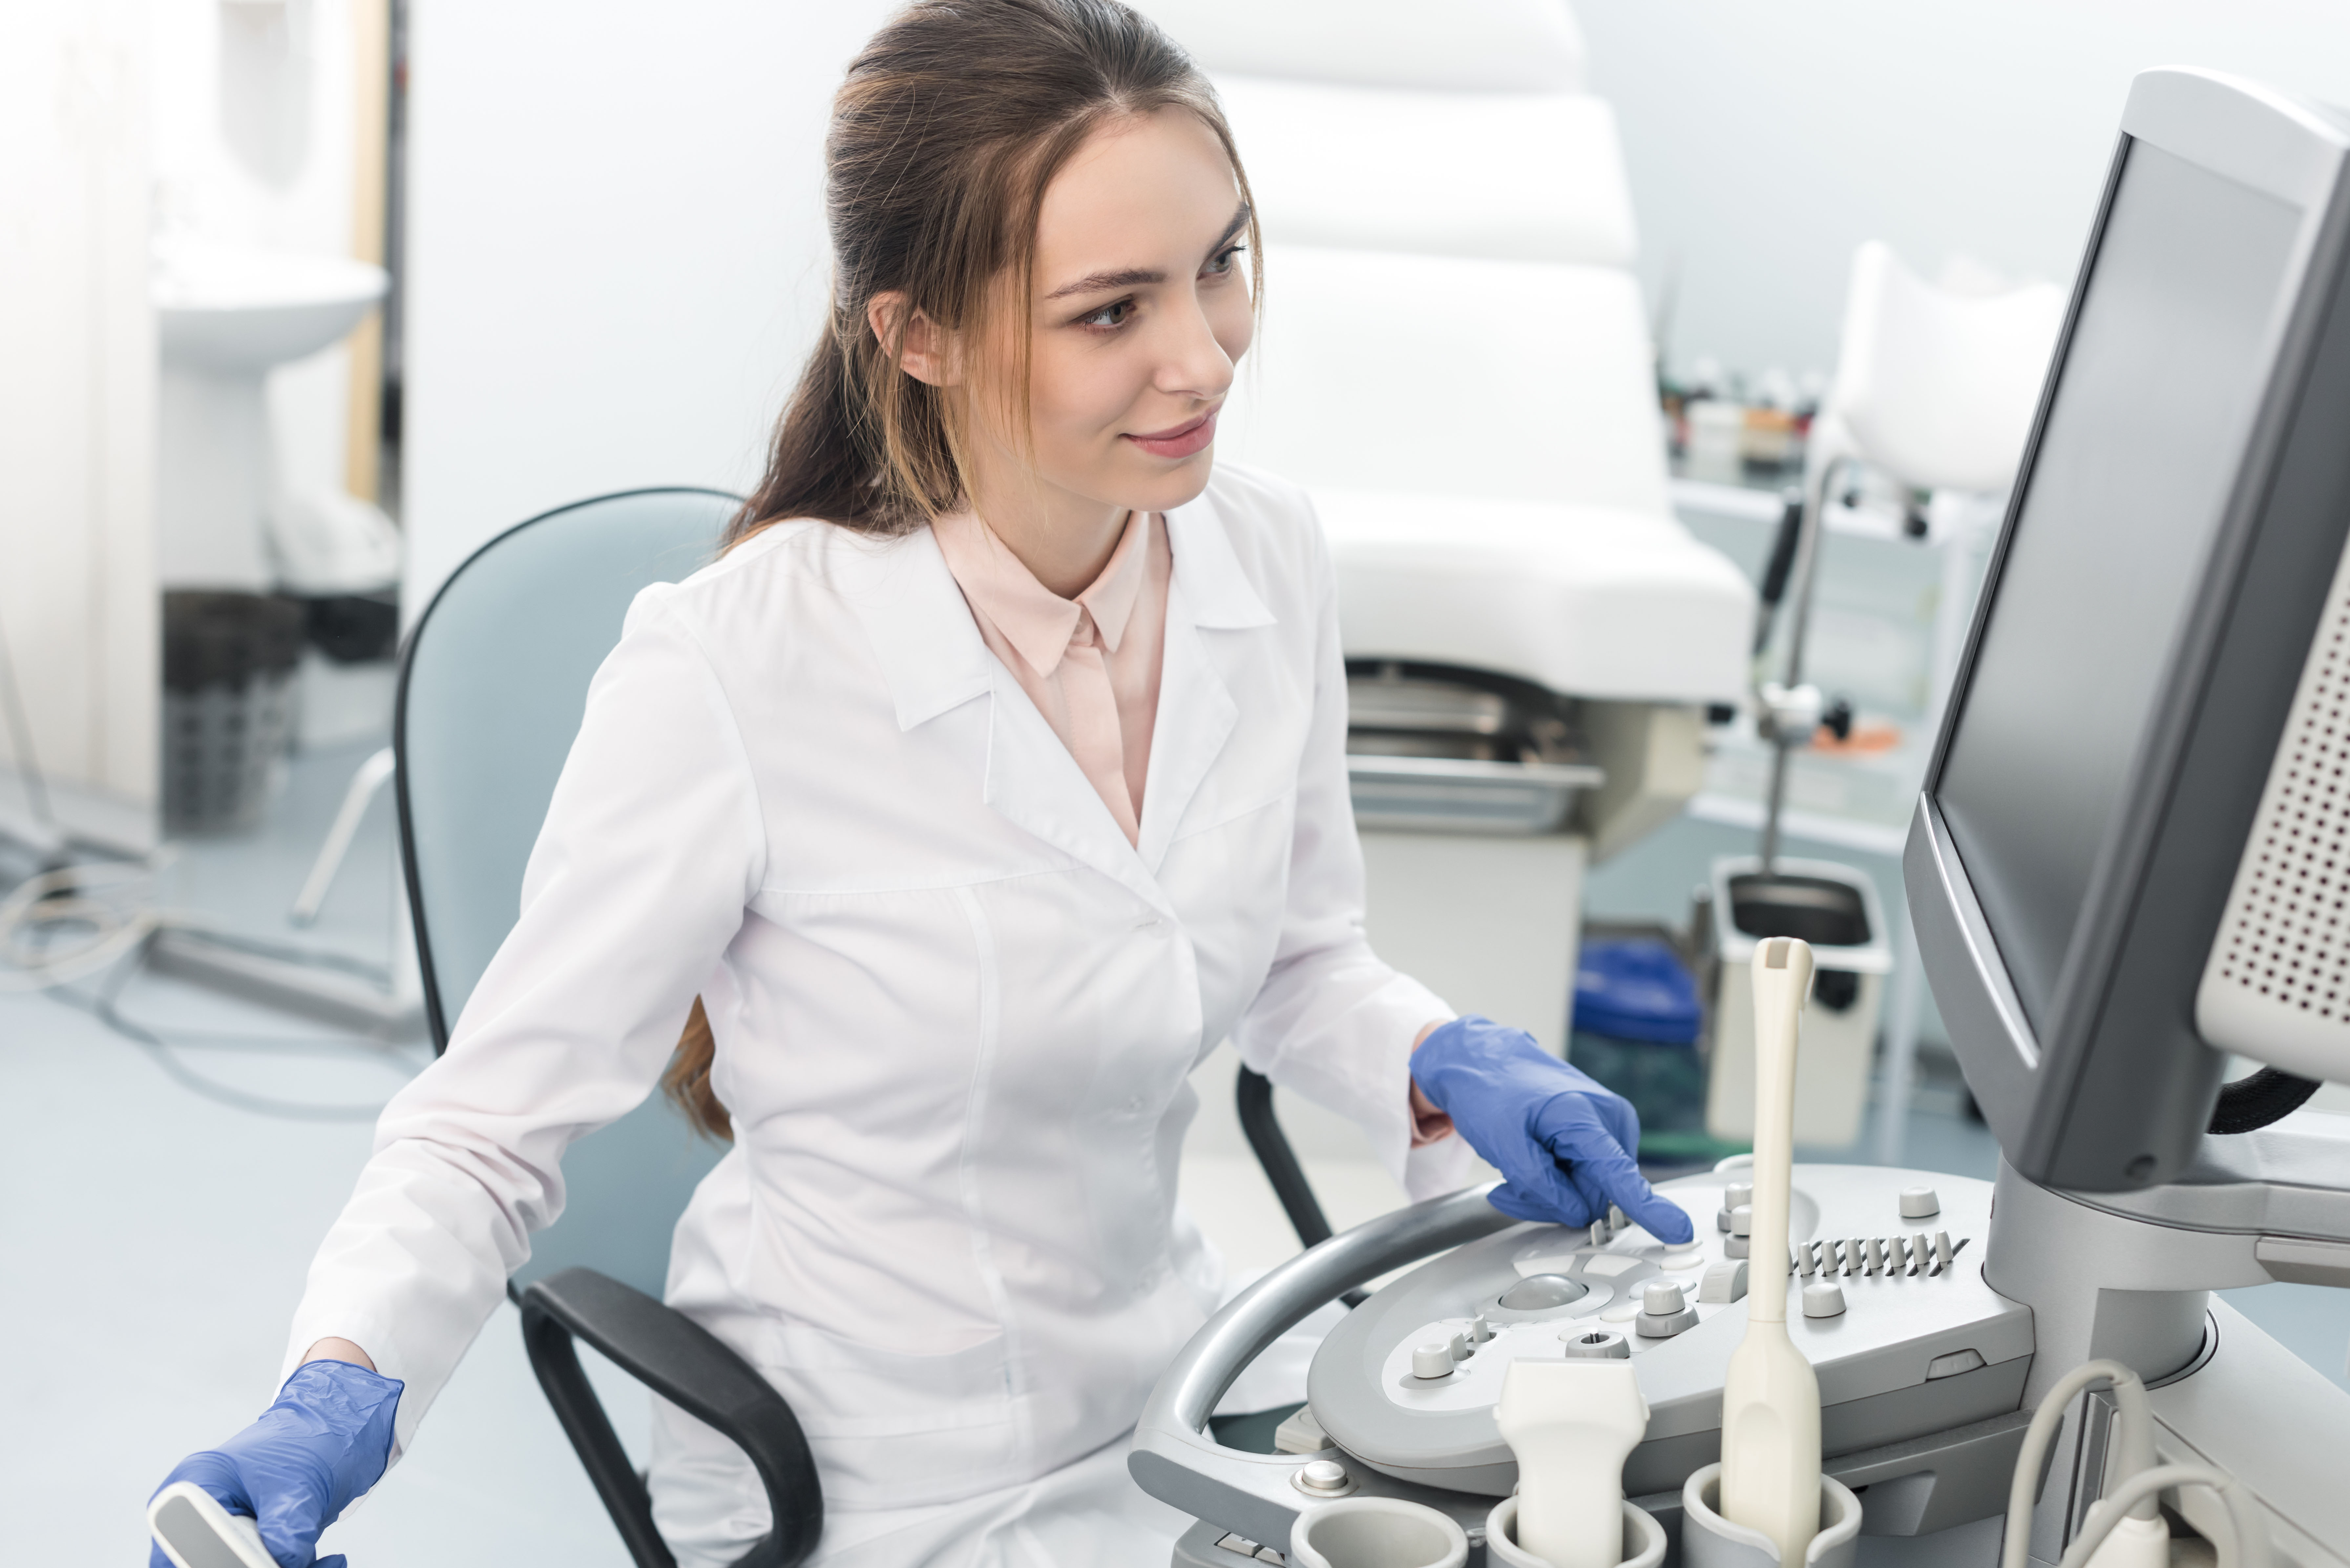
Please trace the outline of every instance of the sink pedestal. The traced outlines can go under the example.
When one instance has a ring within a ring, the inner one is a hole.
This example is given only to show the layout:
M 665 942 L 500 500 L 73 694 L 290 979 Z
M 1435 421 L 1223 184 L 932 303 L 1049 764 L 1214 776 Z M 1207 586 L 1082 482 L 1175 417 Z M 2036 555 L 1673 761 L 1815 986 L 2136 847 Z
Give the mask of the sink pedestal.
M 271 452 L 263 372 L 213 371 L 174 365 L 166 359 L 158 385 L 159 442 L 156 483 L 160 579 L 164 587 L 268 591 L 275 576 L 265 544 L 265 510 L 271 489 Z
M 160 574 L 163 587 L 267 592 L 277 576 L 266 542 L 266 515 L 276 489 L 264 381 L 272 367 L 326 349 L 348 333 L 383 294 L 388 281 L 382 269 L 352 260 L 180 243 L 161 254 L 153 289 L 162 352 L 159 392 L 158 514 Z

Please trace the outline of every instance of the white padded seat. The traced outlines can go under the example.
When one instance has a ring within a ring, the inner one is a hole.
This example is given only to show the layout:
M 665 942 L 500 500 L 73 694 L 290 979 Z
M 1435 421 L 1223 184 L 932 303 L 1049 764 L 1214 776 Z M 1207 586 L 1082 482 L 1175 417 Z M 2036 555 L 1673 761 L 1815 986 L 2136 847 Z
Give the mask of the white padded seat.
M 1378 656 L 1492 670 L 1586 698 L 1620 701 L 1736 701 L 1742 698 L 1753 593 L 1740 569 L 1667 515 L 1612 507 L 1317 488 L 1314 497 L 1333 551 L 1347 619 L 1379 628 Z

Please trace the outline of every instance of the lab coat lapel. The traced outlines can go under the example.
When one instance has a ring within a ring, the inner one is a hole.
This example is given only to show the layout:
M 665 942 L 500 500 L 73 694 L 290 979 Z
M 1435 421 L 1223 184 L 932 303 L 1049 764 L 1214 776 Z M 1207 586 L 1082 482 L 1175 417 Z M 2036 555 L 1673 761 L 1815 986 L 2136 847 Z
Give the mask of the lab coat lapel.
M 1018 826 L 1129 888 L 1155 909 L 1171 915 L 1171 907 L 1066 744 L 1053 730 L 1013 674 L 991 656 L 993 680 L 985 793 L 986 804 Z
M 983 799 L 1006 819 L 1122 885 L 1164 914 L 1174 910 L 1154 878 L 1183 815 L 1237 725 L 1238 708 L 1217 669 L 1208 639 L 1274 624 L 1274 618 L 1247 580 L 1221 519 L 1205 498 L 1166 514 L 1172 562 L 1159 698 L 1139 846 L 1130 846 L 1075 759 L 1013 676 L 988 649 L 930 531 L 885 541 L 851 540 L 835 567 L 840 586 L 863 621 L 888 682 L 900 730 L 910 729 L 983 694 L 991 701 Z
M 900 731 L 906 731 L 990 691 L 993 660 L 931 533 L 925 528 L 907 535 L 874 540 L 843 533 L 830 564 L 834 580 L 867 629 L 871 649 L 888 684 Z
M 1159 694 L 1138 847 L 1140 861 L 1155 877 L 1185 813 L 1238 725 L 1239 709 L 1216 665 L 1210 640 L 1274 624 L 1275 618 L 1247 582 L 1221 519 L 1205 498 L 1167 514 L 1173 571 L 1167 610 Z
M 981 775 L 983 801 L 1016 826 L 1107 875 L 1166 913 L 1170 908 L 1072 755 L 1010 672 L 988 649 L 931 532 L 884 541 L 850 540 L 836 566 L 837 580 L 863 622 L 888 683 L 899 727 L 908 731 L 982 695 L 990 701 L 987 752 Z

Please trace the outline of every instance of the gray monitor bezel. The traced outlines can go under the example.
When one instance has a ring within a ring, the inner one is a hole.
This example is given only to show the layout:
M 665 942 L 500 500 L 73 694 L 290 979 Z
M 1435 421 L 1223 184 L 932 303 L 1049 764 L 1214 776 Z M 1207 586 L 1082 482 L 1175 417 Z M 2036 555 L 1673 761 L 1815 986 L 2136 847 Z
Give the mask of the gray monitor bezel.
M 2332 320 L 2333 352 L 2321 356 L 2350 242 L 2350 126 L 2331 112 L 2256 84 L 2204 71 L 2164 68 L 2134 80 L 2116 148 L 1920 794 L 1905 855 L 1905 878 L 1921 957 L 1970 1088 L 2012 1165 L 2034 1180 L 2087 1190 L 2125 1190 L 2168 1179 L 2191 1159 L 2216 1096 L 2225 1059 L 2195 1034 L 2192 1000 L 2343 537 L 2343 527 L 2262 528 L 2291 435 L 2309 412 L 2310 374 L 2320 359 L 2343 361 L 2343 387 L 2322 400 L 2350 400 L 2350 321 Z M 2040 1031 L 2031 1026 L 1935 799 L 2076 321 L 2131 150 L 2139 140 L 2296 206 L 2303 214 L 2262 364 L 2262 397 L 2230 437 L 2237 450 L 2221 524 L 2170 651 L 2127 789 L 2101 851 Z M 2215 748 L 2258 762 L 2214 767 Z

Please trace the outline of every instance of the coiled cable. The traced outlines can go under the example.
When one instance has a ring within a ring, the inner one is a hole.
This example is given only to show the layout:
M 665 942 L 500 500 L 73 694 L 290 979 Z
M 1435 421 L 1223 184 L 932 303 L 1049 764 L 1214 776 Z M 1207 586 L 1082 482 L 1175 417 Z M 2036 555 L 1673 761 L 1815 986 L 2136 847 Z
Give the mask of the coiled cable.
M 51 867 L 26 878 L 0 899 L 0 994 L 44 992 L 88 1013 L 112 1033 L 140 1048 L 167 1075 L 194 1094 L 234 1108 L 279 1119 L 318 1122 L 360 1122 L 377 1119 L 386 1101 L 356 1104 L 310 1103 L 255 1093 L 217 1080 L 182 1060 L 188 1047 L 214 1046 L 249 1050 L 357 1052 L 380 1060 L 405 1079 L 421 1067 L 391 1053 L 390 1041 L 364 1033 L 328 1040 L 275 1040 L 249 1033 L 160 1032 L 125 1015 L 120 1006 L 123 992 L 143 970 L 147 948 L 166 929 L 202 931 L 209 941 L 287 962 L 348 973 L 382 985 L 390 979 L 382 968 L 341 956 L 237 936 L 201 912 L 166 908 L 155 902 L 155 877 L 167 860 L 159 857 L 146 861 L 95 861 Z M 83 981 L 99 981 L 89 995 L 74 989 Z
M 2119 1410 L 2115 1490 L 2092 1506 L 2081 1530 L 2061 1558 L 2060 1568 L 2088 1568 L 2094 1557 L 2127 1517 L 2146 1525 L 2159 1519 L 2159 1492 L 2178 1486 L 2207 1486 L 2220 1497 L 2230 1524 L 2225 1539 L 2215 1541 L 2220 1568 L 2268 1568 L 2266 1536 L 2257 1504 L 2234 1478 L 2215 1468 L 2158 1464 L 2154 1446 L 2152 1417 L 2142 1379 L 2132 1368 L 2109 1359 L 2095 1359 L 2067 1372 L 2043 1397 L 2025 1433 L 2012 1476 L 2000 1568 L 2024 1568 L 2028 1554 L 2033 1509 L 2043 1467 L 2071 1402 L 2084 1391 L 2099 1383 L 2110 1384 Z

